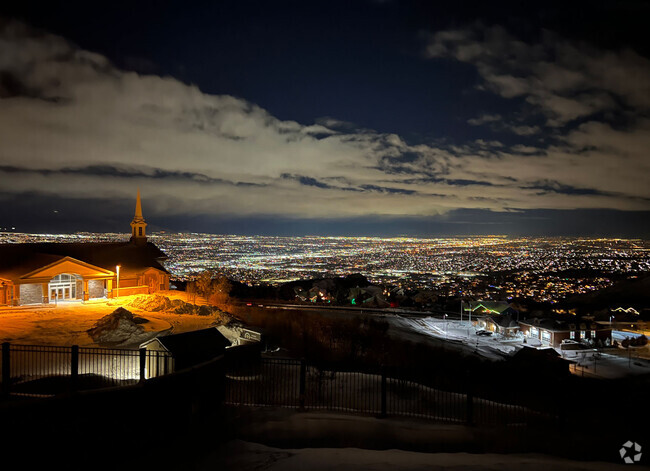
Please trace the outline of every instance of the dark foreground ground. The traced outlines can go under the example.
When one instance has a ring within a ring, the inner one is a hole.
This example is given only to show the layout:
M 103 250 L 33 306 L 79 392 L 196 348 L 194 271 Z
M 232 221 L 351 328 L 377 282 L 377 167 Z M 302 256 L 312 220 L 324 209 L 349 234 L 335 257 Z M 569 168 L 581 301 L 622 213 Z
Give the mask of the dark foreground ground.
M 281 470 L 285 469 L 334 470 L 477 469 L 577 469 L 638 469 L 650 461 L 647 403 L 630 401 L 631 390 L 618 390 L 611 403 L 592 403 L 587 410 L 594 420 L 584 426 L 574 420 L 543 426 L 503 426 L 494 428 L 436 422 L 414 418 L 376 417 L 366 415 L 263 407 L 225 406 L 225 361 L 220 357 L 203 364 L 127 387 L 68 393 L 45 399 L 19 399 L 14 396 L 0 397 L 0 470 L 153 470 Z M 624 465 L 618 452 L 626 441 L 638 442 L 643 448 L 642 461 L 632 465 Z M 571 394 L 570 411 L 586 407 L 583 395 Z M 627 400 L 636 413 L 626 415 L 615 412 Z M 622 416 L 620 421 L 604 421 L 606 417 Z
M 201 470 L 218 469 L 213 466 L 220 461 L 226 469 L 249 470 L 273 470 L 294 469 L 329 470 L 460 469 L 466 470 L 485 469 L 601 470 L 625 468 L 618 452 L 625 440 L 618 443 L 616 433 L 594 434 L 594 430 L 532 430 L 526 427 L 502 428 L 487 428 L 435 423 L 426 420 L 385 418 L 322 412 L 299 412 L 285 409 L 239 408 L 226 409 L 226 416 L 232 425 L 230 438 L 198 463 Z M 644 459 L 635 468 L 643 466 Z
M 83 409 L 85 416 L 69 420 L 65 409 L 43 410 L 43 414 L 27 414 L 24 421 L 12 413 L 10 422 L 2 415 L 1 437 L 3 469 L 134 470 L 311 470 L 451 470 L 603 470 L 643 468 L 648 457 L 633 465 L 624 465 L 618 451 L 626 440 L 634 440 L 648 447 L 648 438 L 615 431 L 530 429 L 525 427 L 503 428 L 486 428 L 440 423 L 415 419 L 380 418 L 350 414 L 270 408 L 231 407 L 196 410 L 186 421 L 173 418 L 179 406 L 178 398 L 168 396 L 152 410 L 154 404 L 140 403 L 123 413 L 110 407 L 104 409 L 99 402 Z
M 414 471 L 447 470 L 471 471 L 478 470 L 510 471 L 529 470 L 550 471 L 571 470 L 603 470 L 624 469 L 622 465 L 599 462 L 581 462 L 540 454 L 498 454 L 492 453 L 478 454 L 461 452 L 457 453 L 424 453 L 392 449 L 384 450 L 370 450 L 358 448 L 322 448 L 282 449 L 241 441 L 231 441 L 224 445 L 219 452 L 220 456 L 225 456 L 226 469 L 249 470 L 288 471 L 310 470 L 317 471 L 325 470 L 354 471 L 364 470 L 379 471 L 408 470 Z M 202 469 L 210 470 L 217 469 L 214 459 L 207 459 Z

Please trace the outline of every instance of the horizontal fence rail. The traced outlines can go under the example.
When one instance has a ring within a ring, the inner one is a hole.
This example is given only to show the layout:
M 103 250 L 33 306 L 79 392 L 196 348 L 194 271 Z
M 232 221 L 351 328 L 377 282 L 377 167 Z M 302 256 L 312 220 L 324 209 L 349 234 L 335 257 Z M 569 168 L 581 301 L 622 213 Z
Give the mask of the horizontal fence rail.
M 443 422 L 494 425 L 529 425 L 557 422 L 559 414 L 545 403 L 532 407 L 513 391 L 482 390 L 470 382 L 451 381 L 444 375 L 405 378 L 400 371 L 379 370 L 362 372 L 345 370 L 337 366 L 320 367 L 295 359 L 262 358 L 252 355 L 238 355 L 234 348 L 232 356 L 226 355 L 223 368 L 218 377 L 225 375 L 224 399 L 226 404 L 237 405 L 286 407 L 300 409 L 354 412 L 383 416 L 399 416 L 429 419 Z M 135 350 L 100 348 L 17 345 L 3 343 L 0 352 L 0 385 L 3 395 L 48 396 L 79 390 L 123 386 L 174 372 L 174 359 L 168 352 L 143 349 Z
M 348 411 L 384 416 L 400 416 L 417 417 L 452 423 L 466 423 L 490 425 L 521 425 L 554 421 L 558 418 L 552 414 L 538 412 L 518 404 L 507 396 L 499 401 L 482 397 L 479 391 L 474 391 L 469 386 L 460 391 L 453 391 L 449 387 L 428 385 L 416 381 L 393 377 L 386 372 L 369 373 L 318 368 L 299 360 L 266 358 L 252 362 L 230 358 L 226 365 L 226 381 L 225 402 L 232 405 L 275 406 L 315 410 Z
M 141 349 L 135 350 L 99 348 L 23 345 L 3 343 L 1 353 L 0 379 L 3 395 L 49 396 L 70 391 L 127 385 L 173 372 L 174 360 L 169 352 Z

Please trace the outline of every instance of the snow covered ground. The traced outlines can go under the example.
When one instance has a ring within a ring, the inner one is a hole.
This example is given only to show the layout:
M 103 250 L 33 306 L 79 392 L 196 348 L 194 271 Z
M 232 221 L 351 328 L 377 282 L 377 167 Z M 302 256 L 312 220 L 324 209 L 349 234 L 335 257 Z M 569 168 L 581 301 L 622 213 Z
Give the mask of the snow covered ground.
M 386 316 L 385 320 L 390 323 L 394 335 L 421 341 L 423 337 L 433 342 L 445 342 L 445 347 L 479 355 L 494 360 L 503 360 L 525 346 L 542 347 L 541 341 L 533 339 L 525 339 L 522 335 L 512 338 L 505 338 L 497 333 L 487 336 L 476 335 L 479 328 L 470 324 L 468 320 L 455 320 L 430 317 L 421 318 L 391 317 Z M 555 349 L 562 357 L 574 363 L 569 370 L 576 375 L 609 378 L 616 378 L 633 375 L 650 373 L 650 362 L 647 358 L 650 346 L 635 348 L 628 350 L 607 350 L 599 352 L 595 349 L 565 350 L 559 348 Z M 628 332 L 616 333 L 612 336 L 619 341 L 634 334 Z
M 90 347 L 98 346 L 87 332 L 99 319 L 122 306 L 139 316 L 146 318 L 149 322 L 143 324 L 144 331 L 152 337 L 157 333 L 173 329 L 174 333 L 203 329 L 215 324 L 217 318 L 213 316 L 182 315 L 163 312 L 149 312 L 127 306 L 136 296 L 126 296 L 115 299 L 103 299 L 84 302 L 68 302 L 55 305 L 42 305 L 11 307 L 0 307 L 0 342 L 10 342 L 14 344 L 70 346 L 75 345 Z M 182 299 L 186 293 L 180 292 L 168 291 L 161 294 L 174 299 Z M 142 341 L 138 338 L 130 345 L 121 345 L 121 347 L 137 347 Z
M 523 346 L 523 337 L 512 339 L 507 339 L 497 335 L 487 336 L 476 335 L 477 330 L 482 330 L 466 321 L 429 317 L 421 318 L 399 317 L 385 317 L 397 334 L 409 337 L 414 335 L 427 337 L 440 341 L 444 341 L 446 346 L 467 352 L 472 352 L 493 360 L 501 360 Z
M 353 471 L 363 470 L 370 471 L 416 470 L 429 471 L 434 470 L 493 471 L 518 471 L 523 469 L 531 471 L 580 471 L 584 470 L 603 471 L 626 469 L 624 464 L 591 461 L 583 462 L 540 454 L 523 454 L 425 453 L 393 449 L 385 450 L 371 450 L 356 448 L 317 448 L 283 449 L 237 440 L 229 442 L 216 453 L 203 461 L 196 469 L 203 470 L 231 469 L 241 471 L 255 470 L 282 471 L 303 470 L 318 471 L 322 470 Z
M 628 438 L 614 430 L 578 430 L 559 428 L 503 427 L 480 427 L 411 418 L 390 417 L 386 418 L 317 411 L 300 412 L 296 410 L 277 408 L 226 408 L 225 415 L 231 420 L 230 441 L 214 448 L 197 464 L 196 469 L 271 470 L 297 469 L 314 470 L 440 470 L 444 469 L 483 470 L 616 470 L 625 466 L 618 456 L 621 446 Z M 634 466 L 646 466 L 646 459 Z
M 613 351 L 613 353 L 600 353 L 590 352 L 583 357 L 580 352 L 575 359 L 576 363 L 571 366 L 570 371 L 574 374 L 581 376 L 585 376 L 604 378 L 619 378 L 631 375 L 650 374 L 650 361 L 644 358 L 638 358 L 633 348 L 628 350 Z

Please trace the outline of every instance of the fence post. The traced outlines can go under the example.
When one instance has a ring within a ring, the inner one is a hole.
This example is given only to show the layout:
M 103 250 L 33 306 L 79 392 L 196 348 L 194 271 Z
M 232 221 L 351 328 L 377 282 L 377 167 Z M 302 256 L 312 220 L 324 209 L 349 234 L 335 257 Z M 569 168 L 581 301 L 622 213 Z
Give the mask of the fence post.
M 71 365 L 70 392 L 77 392 L 78 382 L 79 360 L 79 346 L 74 344 L 71 348 Z
M 381 417 L 386 417 L 387 413 L 387 384 L 386 367 L 382 368 L 381 385 Z
M 299 395 L 300 410 L 303 411 L 305 410 L 305 401 L 306 379 L 306 363 L 304 359 L 301 359 L 300 368 L 300 397 Z
M 467 383 L 466 392 L 466 407 L 467 425 L 474 425 L 474 410 L 473 391 L 472 384 L 470 380 L 468 374 L 466 385 Z
M 139 371 L 140 381 L 144 381 L 146 378 L 146 366 L 147 352 L 146 348 L 140 348 L 139 351 Z
M 5 341 L 2 345 L 2 395 L 8 396 L 10 392 L 11 371 L 10 370 L 10 343 Z

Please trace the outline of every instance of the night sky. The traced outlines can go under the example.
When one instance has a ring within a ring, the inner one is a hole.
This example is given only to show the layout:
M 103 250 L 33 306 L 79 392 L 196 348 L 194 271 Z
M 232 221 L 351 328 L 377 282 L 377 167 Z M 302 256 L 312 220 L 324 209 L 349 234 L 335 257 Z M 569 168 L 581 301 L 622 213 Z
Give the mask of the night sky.
M 646 1 L 532 2 L 492 2 L 302 1 L 124 2 L 24 2 L 0 6 L 0 227 L 25 232 L 128 231 L 138 187 L 142 191 L 144 215 L 153 230 L 248 234 L 420 236 L 485 234 L 650 237 L 650 48 L 646 44 L 650 7 Z

